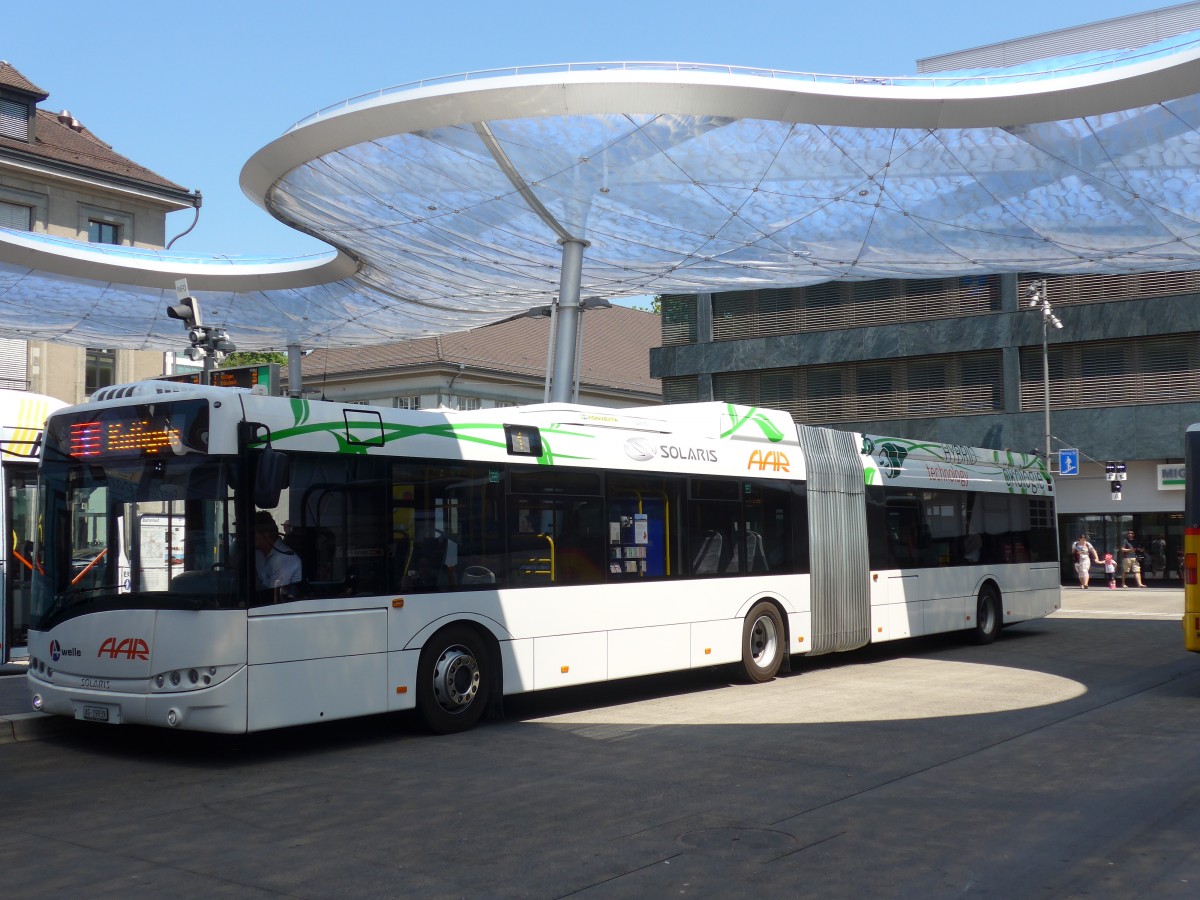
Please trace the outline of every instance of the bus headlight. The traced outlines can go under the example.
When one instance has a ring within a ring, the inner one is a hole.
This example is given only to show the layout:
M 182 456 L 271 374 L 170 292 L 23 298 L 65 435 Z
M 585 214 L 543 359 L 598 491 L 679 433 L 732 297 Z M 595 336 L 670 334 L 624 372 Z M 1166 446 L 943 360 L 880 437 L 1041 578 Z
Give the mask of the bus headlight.
M 201 666 L 185 669 L 181 668 L 156 674 L 150 678 L 150 689 L 152 693 L 181 692 L 200 690 L 219 684 L 238 670 L 241 665 L 226 665 L 224 666 Z
M 34 694 L 31 699 L 32 707 L 34 710 L 39 712 L 43 710 L 44 702 L 42 696 L 39 694 Z

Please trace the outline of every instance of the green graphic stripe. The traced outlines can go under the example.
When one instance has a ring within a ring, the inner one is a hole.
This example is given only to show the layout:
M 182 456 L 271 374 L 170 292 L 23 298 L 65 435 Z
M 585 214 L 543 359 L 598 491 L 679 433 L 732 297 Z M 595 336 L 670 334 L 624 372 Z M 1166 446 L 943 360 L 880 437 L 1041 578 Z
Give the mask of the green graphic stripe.
M 325 433 L 329 434 L 337 444 L 339 453 L 362 453 L 381 444 L 355 441 L 351 438 L 355 432 L 367 432 L 373 437 L 380 433 L 380 423 L 367 421 L 347 422 L 329 422 L 305 425 L 301 424 L 309 415 L 307 400 L 292 403 L 296 426 L 272 432 L 270 440 L 277 441 Z M 446 423 L 428 426 L 410 426 L 382 423 L 383 445 L 417 437 L 431 437 L 473 443 L 497 449 L 507 449 L 507 442 L 482 434 L 473 434 L 472 431 L 502 432 L 503 425 L 492 423 Z M 547 435 L 592 439 L 594 435 L 551 427 L 541 429 L 543 436 L 543 455 L 536 461 L 541 465 L 553 465 L 555 460 L 591 460 L 589 456 L 552 453 Z M 251 446 L 264 446 L 269 442 L 264 439 L 254 442 Z M 298 408 L 301 402 L 305 408 Z

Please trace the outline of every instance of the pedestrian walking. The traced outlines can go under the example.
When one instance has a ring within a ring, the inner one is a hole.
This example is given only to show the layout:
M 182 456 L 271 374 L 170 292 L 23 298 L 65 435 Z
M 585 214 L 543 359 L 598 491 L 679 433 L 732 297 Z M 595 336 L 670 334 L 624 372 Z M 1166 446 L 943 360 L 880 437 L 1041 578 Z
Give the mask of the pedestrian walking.
M 1129 530 L 1120 546 L 1121 560 L 1121 588 L 1127 588 L 1126 580 L 1128 576 L 1132 575 L 1136 586 L 1142 588 L 1147 586 L 1142 582 L 1141 567 L 1138 557 L 1139 547 L 1133 530 Z
M 1093 562 L 1099 562 L 1099 558 L 1096 550 L 1092 544 L 1088 541 L 1086 533 L 1080 533 L 1077 541 L 1073 543 L 1071 550 L 1075 561 L 1075 570 L 1082 590 L 1087 590 L 1089 586 L 1090 568 Z

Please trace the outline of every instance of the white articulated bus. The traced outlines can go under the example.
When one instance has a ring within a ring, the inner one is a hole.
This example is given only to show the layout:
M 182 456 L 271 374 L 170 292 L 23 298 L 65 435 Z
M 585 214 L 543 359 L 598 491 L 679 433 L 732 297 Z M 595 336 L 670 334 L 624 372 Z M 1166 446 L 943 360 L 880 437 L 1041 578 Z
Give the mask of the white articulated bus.
M 64 402 L 51 397 L 27 391 L 0 389 L 0 526 L 3 536 L 0 546 L 0 664 L 27 659 L 27 638 L 31 609 L 31 577 L 33 573 L 34 519 L 34 498 L 38 459 L 46 417 L 52 410 L 66 406 Z
M 613 410 L 558 404 L 461 412 L 398 410 L 254 395 L 237 390 L 153 382 L 113 387 L 50 417 L 39 482 L 39 523 L 29 681 L 34 708 L 79 719 L 235 733 L 414 708 L 433 731 L 467 729 L 504 695 L 721 664 L 735 664 L 752 682 L 772 679 L 792 654 L 832 652 L 915 635 L 964 630 L 990 642 L 1002 625 L 1047 615 L 1058 606 L 1059 573 L 1052 483 L 1041 461 L 1031 456 L 796 426 L 785 412 L 714 403 Z M 281 526 L 281 538 L 255 543 L 251 526 L 264 518 Z

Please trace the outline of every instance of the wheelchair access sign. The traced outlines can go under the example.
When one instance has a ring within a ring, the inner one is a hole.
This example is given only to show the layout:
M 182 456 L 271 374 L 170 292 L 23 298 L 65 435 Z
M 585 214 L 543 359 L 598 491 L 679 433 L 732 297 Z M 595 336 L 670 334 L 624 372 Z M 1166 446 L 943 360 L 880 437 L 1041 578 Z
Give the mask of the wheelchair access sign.
M 1060 449 L 1059 454 L 1059 469 L 1058 474 L 1064 476 L 1073 475 L 1079 475 L 1079 453 L 1078 449 Z

